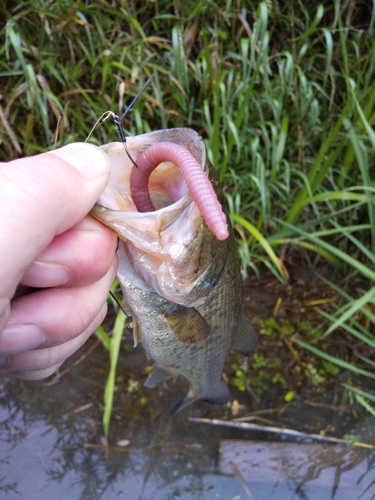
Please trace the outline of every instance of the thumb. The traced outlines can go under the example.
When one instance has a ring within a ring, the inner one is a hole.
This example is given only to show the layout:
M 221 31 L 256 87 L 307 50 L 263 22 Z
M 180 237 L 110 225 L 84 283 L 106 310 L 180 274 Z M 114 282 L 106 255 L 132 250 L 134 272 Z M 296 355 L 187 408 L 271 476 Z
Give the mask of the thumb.
M 106 186 L 109 176 L 109 161 L 105 153 L 94 145 L 81 143 L 75 143 L 54 151 L 27 158 L 16 160 L 0 165 L 0 281 L 1 285 L 0 298 L 0 310 L 4 311 L 2 301 L 11 298 L 26 269 L 50 243 L 56 235 L 60 234 L 78 223 L 91 209 Z

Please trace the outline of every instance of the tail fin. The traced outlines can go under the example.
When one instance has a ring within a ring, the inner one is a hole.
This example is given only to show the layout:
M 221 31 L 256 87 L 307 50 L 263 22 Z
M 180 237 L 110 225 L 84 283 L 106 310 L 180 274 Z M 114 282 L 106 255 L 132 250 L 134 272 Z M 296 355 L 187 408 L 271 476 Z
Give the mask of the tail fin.
M 177 403 L 169 413 L 170 418 L 172 416 L 173 416 L 185 408 L 190 404 L 199 398 L 190 398 L 188 393 L 188 395 L 187 396 Z
M 227 385 L 222 378 L 215 390 L 202 395 L 197 395 L 197 391 L 195 391 L 192 387 L 186 397 L 183 399 L 173 408 L 169 414 L 169 416 L 173 416 L 193 402 L 200 399 L 211 404 L 219 405 L 223 405 L 230 401 L 231 397 L 229 389 Z

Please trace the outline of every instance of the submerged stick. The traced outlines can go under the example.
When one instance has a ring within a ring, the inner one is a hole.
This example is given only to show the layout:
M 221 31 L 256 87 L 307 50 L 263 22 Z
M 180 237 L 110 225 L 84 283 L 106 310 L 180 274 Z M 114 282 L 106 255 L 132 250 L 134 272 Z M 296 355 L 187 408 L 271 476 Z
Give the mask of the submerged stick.
M 343 444 L 371 449 L 375 449 L 375 446 L 367 443 L 357 442 L 351 443 L 343 439 L 332 437 L 322 436 L 318 434 L 311 434 L 286 428 L 281 428 L 250 423 L 235 422 L 216 419 L 211 419 L 191 417 L 187 420 L 191 422 L 204 423 L 213 425 L 217 425 L 235 428 L 245 430 L 259 431 L 294 437 L 306 439 L 311 439 L 317 441 L 329 443 Z
M 235 476 L 236 476 L 244 490 L 249 499 L 251 499 L 254 497 L 253 496 L 244 479 L 239 469 L 236 464 L 232 461 L 230 461 L 229 464 L 232 469 Z

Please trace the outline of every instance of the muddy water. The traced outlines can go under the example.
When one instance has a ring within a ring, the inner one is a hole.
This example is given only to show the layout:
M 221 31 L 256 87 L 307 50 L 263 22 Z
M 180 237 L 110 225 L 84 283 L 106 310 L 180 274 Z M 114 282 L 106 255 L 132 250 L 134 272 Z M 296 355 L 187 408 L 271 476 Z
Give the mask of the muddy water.
M 143 369 L 147 362 L 140 348 L 122 354 L 109 443 L 107 450 L 103 444 L 101 423 L 103 388 L 107 366 L 107 355 L 100 346 L 84 359 L 79 359 L 95 341 L 91 342 L 69 362 L 67 372 L 47 386 L 44 382 L 28 383 L 0 379 L 0 499 L 39 499 L 100 500 L 125 499 L 129 500 L 208 499 L 305 499 L 368 500 L 375 497 L 375 452 L 341 445 L 290 441 L 282 437 L 190 422 L 187 417 L 213 416 L 211 408 L 204 403 L 197 403 L 173 418 L 168 417 L 168 410 L 186 393 L 186 386 L 173 382 L 154 390 L 143 389 L 138 382 L 146 377 Z M 284 424 L 299 429 L 302 419 L 308 426 L 319 420 L 320 427 L 332 424 L 344 434 L 345 430 L 355 432 L 363 441 L 375 442 L 372 422 L 362 423 L 346 421 L 342 415 L 311 406 L 291 405 L 282 417 Z M 224 414 L 225 410 L 217 410 L 216 417 Z

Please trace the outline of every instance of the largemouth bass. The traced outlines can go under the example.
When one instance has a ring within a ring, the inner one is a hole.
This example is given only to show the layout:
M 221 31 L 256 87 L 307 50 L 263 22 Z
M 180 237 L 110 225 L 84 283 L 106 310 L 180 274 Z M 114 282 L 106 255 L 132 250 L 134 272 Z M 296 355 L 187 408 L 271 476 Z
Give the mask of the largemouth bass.
M 139 212 L 135 204 L 131 176 L 134 166 L 126 154 L 122 142 L 115 142 L 101 147 L 110 158 L 111 172 L 109 184 L 92 211 L 93 216 L 117 233 L 120 240 L 118 251 L 119 261 L 118 278 L 124 298 L 125 307 L 132 316 L 135 343 L 141 342 L 147 354 L 154 360 L 155 364 L 145 383 L 145 387 L 153 387 L 175 375 L 182 375 L 190 382 L 190 389 L 186 397 L 174 407 L 172 415 L 198 398 L 214 404 L 224 404 L 230 400 L 229 390 L 222 377 L 225 360 L 231 348 L 247 356 L 253 356 L 257 345 L 257 336 L 251 322 L 242 311 L 242 290 L 238 256 L 234 236 L 229 223 L 227 233 L 213 234 L 214 224 L 205 213 L 205 220 L 201 213 L 210 209 L 211 201 L 207 199 L 208 209 L 200 198 L 200 210 L 193 200 L 191 192 L 200 188 L 200 184 L 188 186 L 175 162 L 162 162 L 150 176 L 146 196 L 150 197 L 152 205 L 148 212 Z M 213 186 L 219 203 L 223 205 L 223 196 L 213 168 L 207 159 L 205 146 L 200 136 L 192 129 L 169 129 L 127 138 L 127 146 L 133 160 L 137 163 L 155 145 L 163 143 L 183 146 L 196 161 Z

